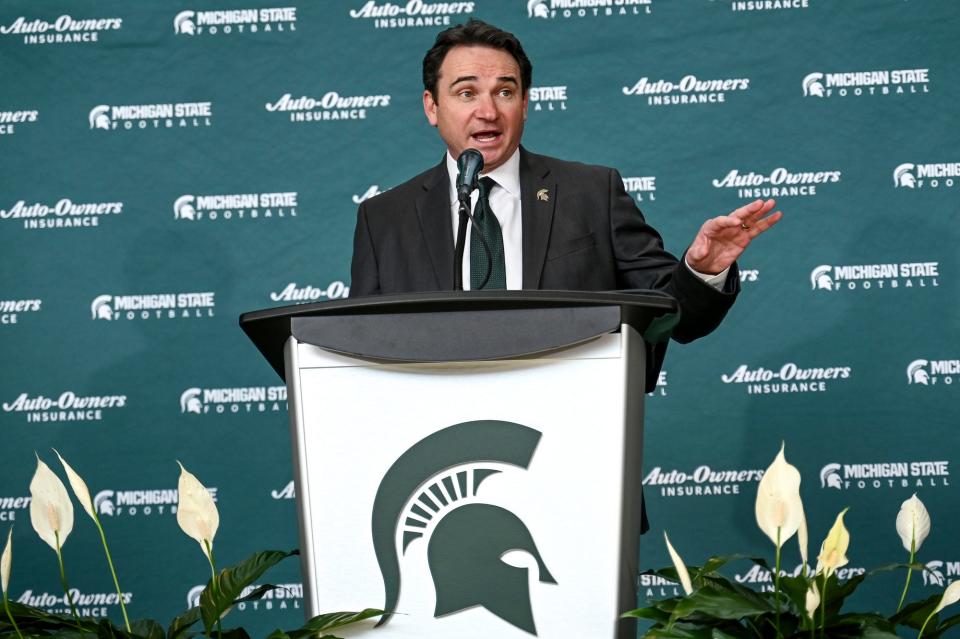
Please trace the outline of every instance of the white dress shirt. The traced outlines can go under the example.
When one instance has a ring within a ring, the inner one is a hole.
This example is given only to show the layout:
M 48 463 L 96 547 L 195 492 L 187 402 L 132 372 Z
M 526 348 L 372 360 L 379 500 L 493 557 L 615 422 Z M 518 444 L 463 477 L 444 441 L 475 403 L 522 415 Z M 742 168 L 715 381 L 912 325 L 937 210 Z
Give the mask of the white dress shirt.
M 506 288 L 510 290 L 522 290 L 522 227 L 521 194 L 519 174 L 519 147 L 506 162 L 490 172 L 481 174 L 482 177 L 489 177 L 497 183 L 491 190 L 488 198 L 491 210 L 499 222 L 503 236 L 506 277 Z M 448 151 L 446 161 L 449 178 L 450 203 L 454 244 L 458 233 L 459 223 L 459 203 L 456 190 L 456 177 L 459 173 L 456 161 Z M 463 290 L 470 290 L 470 241 L 472 230 L 472 224 L 468 224 L 462 270 Z M 722 290 L 726 280 L 729 268 L 716 275 L 702 274 L 695 270 L 685 261 L 687 268 L 700 279 L 717 290 Z M 471 194 L 471 213 L 476 205 L 480 190 L 475 189 Z

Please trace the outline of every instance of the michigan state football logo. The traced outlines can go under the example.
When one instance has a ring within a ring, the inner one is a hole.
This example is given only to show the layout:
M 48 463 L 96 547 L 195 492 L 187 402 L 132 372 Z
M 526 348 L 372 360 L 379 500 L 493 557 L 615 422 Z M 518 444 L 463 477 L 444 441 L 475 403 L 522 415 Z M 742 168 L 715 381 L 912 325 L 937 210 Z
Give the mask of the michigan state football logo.
M 399 553 L 405 553 L 411 544 L 426 543 L 428 563 L 436 594 L 435 618 L 480 606 L 514 626 L 536 636 L 536 629 L 528 584 L 528 569 L 509 565 L 501 558 L 510 551 L 524 551 L 535 559 L 541 583 L 556 584 L 540 554 L 530 530 L 514 512 L 482 500 L 482 482 L 509 466 L 527 469 L 542 433 L 519 424 L 504 421 L 482 420 L 456 424 L 425 437 L 400 456 L 385 474 L 377 491 L 372 514 L 373 544 L 385 587 L 385 610 L 394 611 L 399 598 L 401 582 Z M 379 623 L 388 622 L 388 614 Z

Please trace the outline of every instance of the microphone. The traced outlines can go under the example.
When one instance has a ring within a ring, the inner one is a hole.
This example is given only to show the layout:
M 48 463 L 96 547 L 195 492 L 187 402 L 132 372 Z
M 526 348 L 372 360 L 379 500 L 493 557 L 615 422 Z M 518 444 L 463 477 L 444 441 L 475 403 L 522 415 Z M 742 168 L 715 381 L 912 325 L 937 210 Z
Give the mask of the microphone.
M 461 153 L 457 161 L 457 165 L 459 173 L 456 184 L 458 199 L 462 201 L 469 198 L 470 193 L 477 187 L 478 181 L 478 177 L 483 167 L 484 163 L 482 154 L 478 150 L 471 148 L 467 148 Z
M 492 260 L 491 253 L 486 240 L 476 224 L 470 211 L 470 194 L 478 185 L 478 177 L 484 163 L 482 154 L 477 149 L 469 148 L 463 151 L 457 160 L 458 174 L 456 185 L 459 207 L 459 220 L 458 231 L 455 246 L 454 271 L 454 290 L 463 290 L 462 273 L 462 265 L 465 248 L 465 243 L 468 220 L 473 221 L 486 252 L 488 265 L 487 272 L 487 280 L 492 269 Z

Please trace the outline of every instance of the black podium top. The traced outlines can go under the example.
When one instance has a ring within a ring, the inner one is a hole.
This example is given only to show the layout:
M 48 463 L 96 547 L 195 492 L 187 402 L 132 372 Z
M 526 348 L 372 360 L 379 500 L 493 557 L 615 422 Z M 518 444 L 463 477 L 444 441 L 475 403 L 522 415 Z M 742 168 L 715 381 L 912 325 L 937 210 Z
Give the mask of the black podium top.
M 524 356 L 576 344 L 616 330 L 624 323 L 631 325 L 649 342 L 665 341 L 679 318 L 678 304 L 672 297 L 655 291 L 584 292 L 499 290 L 495 291 L 438 292 L 354 298 L 252 311 L 240 315 L 240 325 L 278 374 L 285 378 L 284 347 L 288 337 L 343 354 L 381 361 L 434 362 L 491 360 Z

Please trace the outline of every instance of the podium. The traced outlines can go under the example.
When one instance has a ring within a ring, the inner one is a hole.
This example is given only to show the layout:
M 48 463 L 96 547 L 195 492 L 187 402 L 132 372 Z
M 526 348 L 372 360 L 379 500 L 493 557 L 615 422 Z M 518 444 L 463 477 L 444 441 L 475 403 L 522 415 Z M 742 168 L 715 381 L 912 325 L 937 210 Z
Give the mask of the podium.
M 240 325 L 287 384 L 306 614 L 377 607 L 393 612 L 378 622 L 338 631 L 338 635 L 391 639 L 633 637 L 634 623 L 617 620 L 620 613 L 635 607 L 642 495 L 642 430 L 645 381 L 659 364 L 647 358 L 647 343 L 664 342 L 677 318 L 677 302 L 657 292 L 605 293 L 534 291 L 474 291 L 372 297 L 255 311 L 241 316 Z

